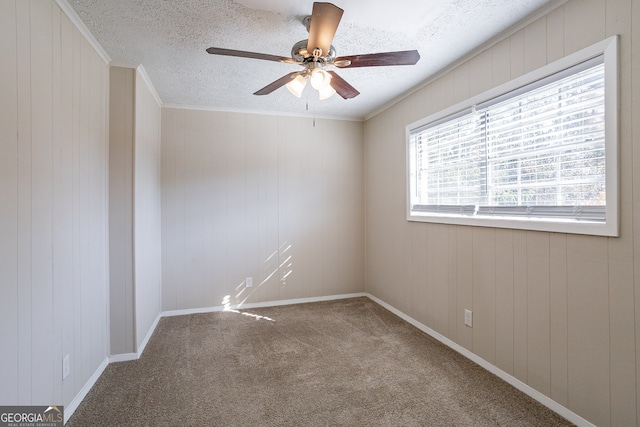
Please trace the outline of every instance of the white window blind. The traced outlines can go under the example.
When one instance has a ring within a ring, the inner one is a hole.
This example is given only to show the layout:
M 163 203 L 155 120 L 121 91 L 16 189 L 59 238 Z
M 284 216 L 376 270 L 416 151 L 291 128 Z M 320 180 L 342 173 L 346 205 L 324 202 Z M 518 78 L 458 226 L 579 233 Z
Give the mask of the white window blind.
M 415 213 L 473 216 L 536 218 L 557 218 L 578 221 L 602 222 L 606 221 L 605 78 L 605 69 L 602 55 L 472 107 L 409 131 L 411 210 Z

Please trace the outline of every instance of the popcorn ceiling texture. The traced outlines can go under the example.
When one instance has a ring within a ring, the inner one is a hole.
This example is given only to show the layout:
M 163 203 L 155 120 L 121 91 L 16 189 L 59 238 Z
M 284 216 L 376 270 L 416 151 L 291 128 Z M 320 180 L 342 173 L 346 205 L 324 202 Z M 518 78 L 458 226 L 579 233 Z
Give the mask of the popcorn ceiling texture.
M 254 96 L 253 92 L 301 66 L 251 59 L 209 55 L 204 50 L 210 46 L 289 56 L 294 42 L 308 38 L 302 19 L 312 11 L 312 0 L 67 0 L 117 66 L 143 65 L 164 104 L 194 106 L 223 110 L 258 111 L 280 114 L 311 115 L 358 119 L 365 117 L 541 7 L 552 1 L 548 0 L 333 0 L 345 12 L 333 42 L 338 56 L 415 49 L 420 52 L 421 60 L 414 66 L 376 67 L 335 70 L 361 93 L 356 99 L 345 100 L 337 95 L 325 101 L 318 101 L 317 92 L 307 87 L 299 100 L 283 87 L 266 96 Z

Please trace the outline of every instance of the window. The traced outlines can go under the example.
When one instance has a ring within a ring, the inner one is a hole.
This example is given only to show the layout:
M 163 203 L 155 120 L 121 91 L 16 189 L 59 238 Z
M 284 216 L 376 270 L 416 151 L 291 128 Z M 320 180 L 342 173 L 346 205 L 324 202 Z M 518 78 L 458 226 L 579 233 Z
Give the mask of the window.
M 617 209 L 617 73 L 616 64 L 617 38 L 611 38 L 488 92 L 407 127 L 408 183 L 408 219 L 412 220 L 615 236 L 618 232 Z

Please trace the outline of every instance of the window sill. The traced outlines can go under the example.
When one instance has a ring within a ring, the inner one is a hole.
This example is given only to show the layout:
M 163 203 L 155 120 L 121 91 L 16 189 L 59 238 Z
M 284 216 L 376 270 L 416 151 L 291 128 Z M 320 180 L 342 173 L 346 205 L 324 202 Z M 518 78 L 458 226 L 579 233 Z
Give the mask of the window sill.
M 464 215 L 414 212 L 409 212 L 407 216 L 408 221 L 470 226 L 550 232 L 601 236 L 617 237 L 619 233 L 617 221 L 598 222 L 583 220 L 558 219 L 554 218 L 531 218 L 500 216 Z

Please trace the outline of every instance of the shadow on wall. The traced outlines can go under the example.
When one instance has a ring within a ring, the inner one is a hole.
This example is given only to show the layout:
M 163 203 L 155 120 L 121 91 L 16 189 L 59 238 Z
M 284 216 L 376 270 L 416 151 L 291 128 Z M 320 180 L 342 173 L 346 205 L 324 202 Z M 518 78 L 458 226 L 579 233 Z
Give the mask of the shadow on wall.
M 245 279 L 235 287 L 236 294 L 235 299 L 238 303 L 232 305 L 231 295 L 226 295 L 223 299 L 221 303 L 224 312 L 230 312 L 256 318 L 256 320 L 276 321 L 268 317 L 240 311 L 239 310 L 253 294 L 270 281 L 273 276 L 280 272 L 280 277 L 279 281 L 283 287 L 287 285 L 287 279 L 293 271 L 293 256 L 291 253 L 292 244 L 285 242 L 280 247 L 278 251 L 274 251 L 263 263 L 265 267 L 271 264 L 276 256 L 284 259 L 280 264 L 267 274 L 264 280 L 263 279 L 257 287 L 248 287 Z

